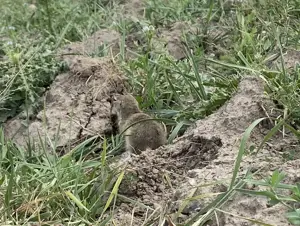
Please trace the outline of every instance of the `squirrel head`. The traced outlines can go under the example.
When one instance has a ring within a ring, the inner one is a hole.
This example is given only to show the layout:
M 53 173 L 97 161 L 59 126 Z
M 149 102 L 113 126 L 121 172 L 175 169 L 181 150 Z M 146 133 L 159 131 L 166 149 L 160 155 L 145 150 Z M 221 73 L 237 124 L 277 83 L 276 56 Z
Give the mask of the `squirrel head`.
M 118 94 L 113 97 L 112 104 L 113 108 L 112 112 L 118 115 L 119 118 L 120 116 L 120 119 L 125 120 L 133 114 L 141 112 L 139 108 L 138 103 L 134 97 L 130 94 L 120 95 Z

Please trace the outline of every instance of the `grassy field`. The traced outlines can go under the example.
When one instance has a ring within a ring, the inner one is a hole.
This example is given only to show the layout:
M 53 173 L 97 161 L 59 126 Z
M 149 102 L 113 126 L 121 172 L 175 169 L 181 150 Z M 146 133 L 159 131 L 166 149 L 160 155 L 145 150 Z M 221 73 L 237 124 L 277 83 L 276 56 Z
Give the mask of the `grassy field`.
M 34 113 L 39 109 L 42 103 L 39 98 L 60 72 L 66 70 L 65 65 L 56 58 L 57 50 L 69 42 L 80 41 L 97 31 L 104 28 L 116 29 L 124 38 L 133 33 L 138 33 L 142 41 L 136 49 L 136 59 L 126 59 L 122 47 L 116 61 L 128 78 L 134 94 L 142 101 L 141 105 L 145 111 L 150 111 L 163 118 L 169 119 L 170 141 L 185 130 L 192 122 L 210 115 L 229 99 L 243 76 L 251 74 L 263 78 L 266 82 L 266 94 L 275 101 L 281 114 L 277 125 L 268 133 L 269 138 L 284 125 L 290 128 L 295 135 L 299 136 L 298 132 L 300 116 L 300 85 L 299 68 L 296 64 L 292 71 L 281 67 L 282 54 L 287 49 L 298 49 L 300 44 L 300 1 L 296 0 L 285 1 L 277 0 L 254 1 L 250 0 L 231 5 L 227 1 L 172 0 L 168 1 L 158 0 L 145 1 L 144 17 L 135 20 L 122 16 L 124 1 L 77 0 L 37 0 L 35 4 L 21 0 L 0 0 L 1 10 L 0 21 L 0 119 L 2 123 L 26 109 Z M 26 225 L 30 222 L 41 223 L 51 225 L 60 223 L 74 225 L 104 225 L 113 218 L 113 210 L 109 207 L 117 196 L 118 186 L 124 176 L 110 171 L 106 162 L 111 160 L 108 154 L 112 147 L 110 139 L 102 143 L 103 150 L 99 157 L 92 159 L 80 155 L 87 141 L 74 148 L 71 153 L 62 157 L 51 153 L 42 144 L 40 150 L 35 150 L 29 143 L 27 147 L 18 147 L 0 132 L 0 225 Z M 168 54 L 167 50 L 158 51 L 155 40 L 156 33 L 162 29 L 166 29 L 176 22 L 187 22 L 194 26 L 197 32 L 190 32 L 183 36 L 186 59 L 178 60 Z M 274 202 L 291 202 L 290 209 L 286 216 L 293 225 L 300 225 L 300 209 L 295 208 L 300 201 L 300 185 L 285 185 L 291 191 L 291 195 L 281 196 L 276 191 L 276 186 L 284 186 L 281 182 L 284 174 L 274 171 L 270 191 L 262 194 Z M 243 142 L 240 149 L 240 157 L 236 162 L 235 173 L 237 173 L 245 147 Z M 278 57 L 279 67 L 269 68 L 274 57 Z M 245 142 L 252 128 L 245 132 Z M 234 184 L 236 175 L 233 175 L 231 189 Z M 221 33 L 212 33 L 212 29 L 217 29 Z M 97 181 L 98 189 L 93 186 Z M 93 145 L 90 150 L 98 148 Z

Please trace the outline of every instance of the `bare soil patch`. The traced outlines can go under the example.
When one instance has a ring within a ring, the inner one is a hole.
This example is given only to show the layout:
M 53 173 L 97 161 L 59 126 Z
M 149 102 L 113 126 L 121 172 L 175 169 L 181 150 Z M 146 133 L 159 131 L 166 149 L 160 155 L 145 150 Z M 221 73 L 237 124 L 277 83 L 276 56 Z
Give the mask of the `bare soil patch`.
M 33 143 L 39 143 L 39 135 L 44 139 L 46 135 L 53 143 L 56 139 L 57 133 L 59 129 L 58 141 L 56 141 L 57 147 L 65 147 L 71 144 L 75 144 L 89 136 L 110 134 L 113 132 L 110 109 L 111 110 L 109 98 L 112 93 L 122 93 L 125 88 L 125 80 L 112 60 L 108 58 L 94 58 L 87 56 L 94 51 L 94 47 L 100 45 L 115 35 L 105 31 L 96 34 L 86 41 L 67 46 L 62 52 L 62 60 L 66 61 L 69 67 L 69 72 L 58 75 L 48 91 L 44 94 L 45 107 L 31 120 L 27 123 L 20 115 L 8 121 L 5 125 L 5 132 L 8 137 L 13 139 L 19 145 L 26 145 L 28 133 L 34 139 Z M 91 44 L 92 40 L 97 40 L 96 44 Z
M 286 70 L 290 71 L 296 68 L 295 67 L 295 66 L 300 64 L 300 51 L 298 50 L 292 49 L 288 49 L 284 51 L 282 57 L 283 64 Z M 278 68 L 281 70 L 282 69 L 282 65 L 281 58 L 279 51 L 278 52 L 277 54 L 274 54 L 274 60 L 270 60 L 270 62 L 268 62 L 269 67 L 273 69 Z
M 160 212 L 164 211 L 171 216 L 180 206 L 185 198 L 195 189 L 195 195 L 223 192 L 226 190 L 231 178 L 235 160 L 238 152 L 241 137 L 249 125 L 258 118 L 265 117 L 267 107 L 273 107 L 272 103 L 263 96 L 263 81 L 257 78 L 249 77 L 242 80 L 238 91 L 231 100 L 215 113 L 205 119 L 197 121 L 194 127 L 189 129 L 183 136 L 179 138 L 171 145 L 167 145 L 156 150 L 149 150 L 138 156 L 132 154 L 128 161 L 127 174 L 121 185 L 120 193 L 147 205 L 144 209 L 137 205 L 125 204 L 121 205 L 119 211 L 124 213 L 120 219 L 120 226 L 128 222 L 125 214 L 134 213 L 133 225 L 137 225 L 150 215 L 158 207 Z M 287 161 L 277 152 L 294 145 L 297 141 L 292 137 L 281 138 L 281 134 L 277 134 L 267 147 L 256 156 L 246 156 L 240 170 L 243 175 L 250 166 L 255 169 L 263 168 L 257 177 L 258 180 L 270 175 L 277 168 L 287 173 L 286 182 L 293 183 L 299 179 L 296 172 L 300 162 L 299 160 Z M 281 205 L 269 207 L 265 198 L 253 197 L 242 195 L 236 195 L 223 209 L 233 214 L 263 221 L 272 225 L 289 225 L 283 214 L 287 209 Z M 193 202 L 183 210 L 182 220 L 189 218 L 213 199 L 205 198 Z M 269 128 L 269 121 L 265 121 L 253 131 L 251 138 L 253 144 L 259 145 Z M 219 222 L 223 222 L 223 225 L 255 225 L 249 222 L 230 215 L 220 214 Z M 200 186 L 217 182 L 224 181 L 213 186 Z M 259 189 L 255 186 L 254 190 Z

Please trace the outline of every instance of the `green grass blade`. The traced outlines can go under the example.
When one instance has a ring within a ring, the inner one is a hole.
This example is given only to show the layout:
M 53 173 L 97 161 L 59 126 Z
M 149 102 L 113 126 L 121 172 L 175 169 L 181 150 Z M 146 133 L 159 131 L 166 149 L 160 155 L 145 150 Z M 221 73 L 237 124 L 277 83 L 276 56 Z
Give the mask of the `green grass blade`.
M 277 132 L 284 123 L 286 121 L 283 119 L 273 127 L 267 134 L 264 138 L 260 145 L 257 149 L 256 154 L 260 151 L 264 144 Z
M 113 198 L 117 197 L 118 190 L 119 186 L 120 185 L 122 180 L 123 180 L 123 178 L 125 171 L 122 171 L 118 178 L 116 182 L 108 199 L 101 215 L 102 217 L 103 215 L 110 205 L 113 199 Z
M 82 203 L 82 202 L 69 191 L 66 191 L 65 194 L 72 200 L 73 200 L 78 207 L 87 211 L 88 213 L 89 211 Z
M 10 172 L 9 178 L 8 185 L 6 189 L 5 195 L 5 199 L 4 202 L 7 209 L 7 211 L 9 211 L 10 201 L 12 197 L 12 193 L 14 184 L 15 183 L 14 180 L 14 163 L 12 155 L 12 153 L 8 153 L 9 160 L 10 164 L 10 168 L 9 172 Z M 9 217 L 9 213 L 7 213 L 8 215 Z
M 169 136 L 168 141 L 169 144 L 175 139 L 178 134 L 179 130 L 181 129 L 184 124 L 184 121 L 182 121 L 178 123 L 175 127 L 172 132 Z
M 234 167 L 232 179 L 230 184 L 229 189 L 230 190 L 232 189 L 235 183 L 240 166 L 242 159 L 243 156 L 246 149 L 246 144 L 250 136 L 252 131 L 261 121 L 265 119 L 266 118 L 260 118 L 253 122 L 246 130 L 242 138 L 238 154 L 237 158 L 236 158 Z

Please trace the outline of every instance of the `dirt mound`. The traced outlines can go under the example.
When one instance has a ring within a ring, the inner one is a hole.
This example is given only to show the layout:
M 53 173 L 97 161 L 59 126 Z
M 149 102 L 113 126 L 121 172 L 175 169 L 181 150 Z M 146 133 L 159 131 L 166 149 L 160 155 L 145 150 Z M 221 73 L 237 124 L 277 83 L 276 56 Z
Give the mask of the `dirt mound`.
M 272 103 L 265 99 L 263 93 L 263 81 L 257 78 L 250 77 L 242 80 L 238 91 L 229 102 L 212 115 L 203 120 L 199 120 L 194 127 L 189 129 L 183 137 L 177 139 L 174 144 L 165 146 L 155 150 L 149 150 L 138 156 L 132 155 L 127 167 L 127 174 L 120 187 L 120 193 L 149 206 L 147 210 L 122 204 L 120 211 L 126 212 L 135 210 L 135 217 L 132 225 L 136 225 L 156 208 L 161 208 L 159 212 L 164 211 L 170 215 L 175 211 L 192 190 L 196 189 L 195 195 L 224 192 L 230 181 L 241 138 L 244 132 L 251 123 L 259 118 L 265 117 L 267 107 L 273 107 Z M 289 225 L 282 213 L 287 209 L 282 206 L 267 207 L 266 199 L 238 195 L 226 205 L 225 210 L 238 215 L 261 220 L 274 225 Z M 279 167 L 288 173 L 288 182 L 294 181 L 297 177 L 295 169 L 299 167 L 299 160 L 287 162 L 277 154 L 271 154 L 278 151 L 274 147 L 283 141 L 278 138 L 271 142 L 275 145 L 266 148 L 255 157 L 247 156 L 240 170 L 243 174 L 249 166 L 263 169 L 259 176 L 263 178 Z M 260 143 L 267 131 L 266 127 L 269 127 L 270 121 L 266 121 L 253 131 L 251 141 L 256 145 Z M 211 197 L 194 202 L 183 211 L 188 216 L 182 216 L 183 220 L 209 202 Z M 238 218 L 222 214 L 222 225 L 241 225 L 246 221 Z M 214 183 L 219 185 L 211 186 L 200 186 Z M 288 138 L 288 145 L 291 145 L 292 138 Z M 124 224 L 124 219 L 120 219 L 120 225 Z M 243 225 L 254 225 L 248 222 Z
M 288 49 L 283 52 L 282 58 L 282 60 L 279 52 L 279 50 L 277 54 L 273 54 L 273 55 L 267 63 L 267 67 L 268 66 L 272 69 L 277 69 L 282 70 L 282 62 L 286 70 L 291 71 L 295 69 L 295 66 L 300 64 L 300 51 L 292 49 Z
M 167 49 L 169 54 L 178 60 L 184 59 L 186 56 L 185 50 L 183 44 L 182 34 L 187 33 L 191 30 L 195 30 L 195 28 L 191 28 L 191 24 L 190 26 L 187 22 L 177 22 L 172 25 L 169 29 L 163 29 L 161 32 L 160 38 L 158 40 L 162 42 L 163 42 Z
M 154 51 L 156 51 L 160 52 L 164 50 L 169 54 L 175 58 L 177 60 L 181 60 L 185 58 L 186 58 L 186 54 L 184 45 L 183 44 L 185 41 L 183 37 L 183 34 L 198 34 L 198 30 L 196 26 L 192 25 L 188 22 L 176 22 L 170 26 L 166 28 L 159 29 L 159 30 L 156 35 L 153 39 Z
M 92 56 L 106 55 L 111 56 L 115 56 L 118 52 L 119 54 L 119 43 L 120 37 L 121 37 L 119 33 L 113 30 L 107 29 L 103 29 L 96 32 L 92 35 L 82 42 L 75 42 L 65 46 L 62 50 L 60 54 L 62 55 L 64 60 L 65 60 L 70 64 L 70 60 L 72 61 L 74 55 L 84 55 L 94 57 Z
M 123 6 L 124 9 L 123 10 L 125 16 L 131 17 L 138 18 L 142 16 L 144 12 L 144 8 L 145 2 L 142 0 L 125 0 Z
M 64 147 L 70 144 L 75 144 L 88 136 L 110 134 L 112 133 L 112 125 L 110 117 L 110 111 L 111 107 L 108 98 L 112 93 L 122 93 L 125 88 L 124 83 L 125 79 L 122 76 L 112 60 L 105 58 L 92 58 L 85 55 L 90 54 L 94 51 L 94 46 L 98 46 L 115 34 L 110 35 L 105 31 L 96 34 L 82 43 L 75 43 L 65 48 L 62 52 L 62 60 L 66 61 L 70 69 L 68 73 L 58 75 L 48 91 L 44 94 L 45 104 L 45 109 L 41 109 L 37 116 L 27 123 L 20 115 L 8 121 L 5 125 L 5 132 L 8 137 L 13 139 L 19 145 L 25 145 L 27 140 L 27 133 L 39 143 L 39 134 L 44 140 L 45 136 L 53 142 L 56 140 L 57 147 Z M 93 45 L 90 44 L 96 36 L 97 43 Z M 67 53 L 75 50 L 75 54 L 82 54 L 79 56 Z M 59 136 L 57 136 L 59 129 Z
M 300 51 L 295 50 L 291 49 L 292 50 L 287 50 L 283 55 L 283 62 L 286 68 L 289 69 L 294 69 L 295 65 L 300 64 Z

